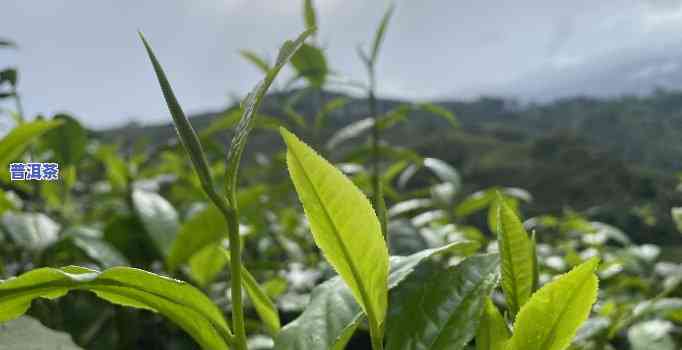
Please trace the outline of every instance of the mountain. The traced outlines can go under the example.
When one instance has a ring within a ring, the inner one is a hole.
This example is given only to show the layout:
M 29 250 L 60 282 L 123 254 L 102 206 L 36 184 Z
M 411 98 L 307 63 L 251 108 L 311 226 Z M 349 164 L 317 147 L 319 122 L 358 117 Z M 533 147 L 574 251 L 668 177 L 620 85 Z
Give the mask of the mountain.
M 483 98 L 473 101 L 440 101 L 438 105 L 454 113 L 462 126 L 455 130 L 444 120 L 422 110 L 412 112 L 408 120 L 387 131 L 384 136 L 389 143 L 414 149 L 421 155 L 439 158 L 454 164 L 463 175 L 466 193 L 490 186 L 514 186 L 528 189 L 536 199 L 527 208 L 529 214 L 560 213 L 568 208 L 591 213 L 595 218 L 623 227 L 638 241 L 681 242 L 668 214 L 671 207 L 682 205 L 682 193 L 674 191 L 679 181 L 675 174 L 682 169 L 682 93 L 659 90 L 650 95 L 612 98 L 575 97 L 539 104 L 525 104 L 502 98 Z M 294 93 L 268 95 L 261 112 L 286 124 L 305 139 L 323 151 L 324 141 L 341 128 L 367 116 L 368 107 L 365 100 L 328 92 L 322 94 L 322 101 L 348 97 L 348 103 L 330 114 L 325 129 L 317 136 L 295 127 L 281 107 Z M 97 132 L 101 139 L 131 145 L 145 138 L 153 145 L 162 145 L 177 140 L 171 123 L 151 126 L 129 125 L 125 127 Z M 246 161 L 253 160 L 256 153 L 271 154 L 282 150 L 283 146 L 277 134 L 269 131 L 257 130 L 249 140 Z M 231 108 L 226 111 L 196 115 L 190 119 L 197 130 L 204 130 L 215 121 L 230 115 Z M 315 115 L 316 99 L 305 97 L 292 106 L 302 117 Z M 392 100 L 378 100 L 379 110 L 384 112 L 395 110 L 404 101 Z M 333 160 L 347 162 L 358 158 L 342 148 L 334 149 Z M 223 148 L 229 141 L 229 132 L 219 133 L 211 147 Z

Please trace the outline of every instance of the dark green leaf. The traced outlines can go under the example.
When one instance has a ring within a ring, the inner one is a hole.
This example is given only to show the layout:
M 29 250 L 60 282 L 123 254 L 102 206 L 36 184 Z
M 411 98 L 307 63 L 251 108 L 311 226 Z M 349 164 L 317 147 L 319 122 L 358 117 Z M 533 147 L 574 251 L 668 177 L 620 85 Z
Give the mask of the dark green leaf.
M 313 4 L 313 0 L 305 0 L 304 3 L 304 22 L 306 26 L 306 28 L 316 28 L 317 26 L 317 18 L 315 9 Z
M 70 165 L 77 165 L 85 153 L 85 149 L 87 141 L 87 136 L 85 131 L 78 121 L 72 117 L 64 114 L 58 114 L 52 119 L 63 122 L 60 126 L 45 133 L 44 138 L 46 144 L 54 153 L 53 158 L 62 168 Z
M 335 277 L 318 286 L 313 290 L 310 302 L 303 313 L 295 320 L 285 326 L 275 340 L 275 350 L 297 350 L 301 349 L 314 350 L 343 349 L 345 345 L 363 318 L 363 312 L 359 305 L 355 302 L 351 292 L 340 277 Z M 446 246 L 434 249 L 425 250 L 405 257 L 397 256 L 391 257 L 388 288 L 392 289 L 400 285 L 403 280 L 413 272 L 415 267 L 431 256 L 454 249 L 463 244 L 468 244 L 468 242 L 455 242 Z
M 204 191 L 211 197 L 215 195 L 215 191 L 204 151 L 197 135 L 183 111 L 174 94 L 171 86 L 161 66 L 147 41 L 140 31 L 139 34 L 151 61 L 162 91 L 172 117 L 178 135 L 183 146 L 188 153 L 203 187 Z
M 393 13 L 395 8 L 393 4 L 391 4 L 384 15 L 374 37 L 370 59 L 372 63 L 376 63 L 381 45 L 384 39 L 385 34 L 388 24 Z
M 326 80 L 328 73 L 328 69 L 326 59 L 324 53 L 320 48 L 304 43 L 291 59 L 291 63 L 299 75 L 306 79 L 312 86 L 319 88 L 323 86 Z
M 391 295 L 391 306 L 389 313 L 386 335 L 387 349 L 445 349 L 452 350 L 463 349 L 475 335 L 486 299 L 490 294 L 497 283 L 499 258 L 496 254 L 475 256 L 466 259 L 456 266 L 445 269 L 435 269 L 421 268 L 407 278 L 396 292 Z

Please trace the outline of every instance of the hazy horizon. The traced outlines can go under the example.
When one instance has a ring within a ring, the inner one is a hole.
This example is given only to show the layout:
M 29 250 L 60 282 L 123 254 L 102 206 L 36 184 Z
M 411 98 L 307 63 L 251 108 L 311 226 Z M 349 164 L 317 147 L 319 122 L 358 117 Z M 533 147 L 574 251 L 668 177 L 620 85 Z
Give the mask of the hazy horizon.
M 1 36 L 18 42 L 19 51 L 0 50 L 0 68 L 16 64 L 20 73 L 20 89 L 28 116 L 66 111 L 73 114 L 90 127 L 99 128 L 122 125 L 134 120 L 144 124 L 170 120 L 149 63 L 135 32 L 140 28 L 152 43 L 186 111 L 190 113 L 221 109 L 230 104 L 233 96 L 243 96 L 260 78 L 260 73 L 238 55 L 239 49 L 248 49 L 272 58 L 281 42 L 302 31 L 301 2 L 281 2 L 270 0 L 182 1 L 163 3 L 122 1 L 96 4 L 58 0 L 47 2 L 11 0 L 3 5 Z M 543 101 L 559 97 L 583 94 L 601 96 L 646 92 L 655 86 L 674 88 L 682 87 L 679 45 L 682 41 L 682 0 L 611 1 L 607 4 L 581 0 L 557 5 L 535 0 L 517 2 L 489 0 L 466 4 L 438 1 L 412 2 L 399 0 L 381 55 L 378 72 L 380 96 L 407 99 L 469 99 L 481 95 L 496 95 Z M 375 2 L 328 0 L 317 2 L 320 27 L 319 38 L 328 55 L 331 68 L 355 80 L 364 80 L 364 69 L 355 52 L 356 45 L 369 43 L 387 2 Z

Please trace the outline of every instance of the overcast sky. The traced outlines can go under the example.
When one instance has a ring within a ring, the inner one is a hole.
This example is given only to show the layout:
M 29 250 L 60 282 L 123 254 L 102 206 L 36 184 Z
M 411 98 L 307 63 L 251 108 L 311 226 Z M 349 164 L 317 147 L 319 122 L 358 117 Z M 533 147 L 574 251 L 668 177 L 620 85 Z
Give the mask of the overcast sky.
M 259 72 L 238 56 L 239 49 L 249 49 L 273 58 L 281 42 L 298 34 L 303 28 L 300 0 L 119 0 L 115 1 L 39 0 L 2 0 L 0 7 L 0 36 L 14 39 L 21 47 L 17 52 L 0 51 L 0 67 L 18 65 L 21 76 L 20 87 L 28 114 L 71 112 L 89 126 L 98 128 L 123 124 L 132 120 L 150 123 L 169 120 L 165 105 L 144 51 L 136 35 L 137 28 L 145 32 L 165 69 L 185 110 L 189 113 L 226 107 L 232 95 L 243 95 L 260 77 Z M 682 46 L 682 10 L 680 0 L 579 0 L 563 1 L 529 0 L 397 0 L 397 10 L 388 32 L 378 71 L 380 95 L 416 99 L 449 98 L 471 98 L 485 93 L 527 96 L 554 88 L 559 95 L 580 93 L 580 84 L 564 91 L 558 77 L 573 78 L 576 72 L 589 72 L 590 77 L 609 67 L 610 58 L 639 62 L 633 79 L 678 69 L 678 63 L 637 58 L 663 54 Z M 317 0 L 321 42 L 326 49 L 333 69 L 355 79 L 364 79 L 364 70 L 355 53 L 357 44 L 368 44 L 387 4 L 380 0 Z M 544 86 L 549 79 L 559 81 Z M 656 61 L 653 67 L 645 64 Z

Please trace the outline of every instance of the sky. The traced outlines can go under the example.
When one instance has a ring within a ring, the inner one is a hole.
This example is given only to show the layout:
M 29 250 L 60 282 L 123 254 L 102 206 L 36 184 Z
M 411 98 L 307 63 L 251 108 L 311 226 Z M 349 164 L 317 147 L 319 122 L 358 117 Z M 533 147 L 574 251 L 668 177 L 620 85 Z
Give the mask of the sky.
M 179 99 L 188 114 L 225 108 L 238 96 L 243 96 L 261 77 L 261 73 L 238 55 L 245 48 L 274 59 L 279 44 L 303 31 L 302 0 L 114 0 L 87 1 L 65 0 L 3 0 L 0 6 L 0 36 L 18 42 L 18 51 L 0 50 L 0 67 L 17 66 L 20 72 L 20 89 L 28 116 L 69 111 L 90 128 L 116 127 L 134 120 L 146 124 L 170 120 L 151 67 L 135 31 L 143 30 L 165 69 Z M 682 0 L 582 0 L 560 1 L 524 0 L 396 0 L 397 7 L 380 56 L 377 73 L 379 96 L 417 100 L 470 99 L 482 95 L 496 95 L 530 99 L 550 99 L 581 94 L 607 95 L 636 92 L 654 86 L 682 87 L 682 80 L 672 79 L 682 68 Z M 368 46 L 388 2 L 381 0 L 317 0 L 320 42 L 326 51 L 331 69 L 354 80 L 365 80 L 365 70 L 355 52 L 358 45 Z

